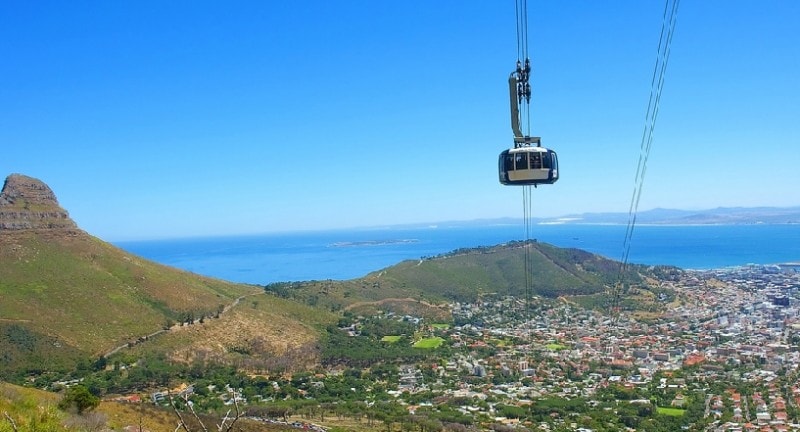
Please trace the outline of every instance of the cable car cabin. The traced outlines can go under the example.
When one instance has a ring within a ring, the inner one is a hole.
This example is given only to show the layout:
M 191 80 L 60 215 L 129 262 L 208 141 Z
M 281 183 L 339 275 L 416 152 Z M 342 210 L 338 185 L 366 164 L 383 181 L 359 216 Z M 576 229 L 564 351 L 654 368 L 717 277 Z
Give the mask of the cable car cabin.
M 558 179 L 558 160 L 555 152 L 539 146 L 523 146 L 503 151 L 499 157 L 499 182 L 505 185 L 527 185 L 554 184 Z

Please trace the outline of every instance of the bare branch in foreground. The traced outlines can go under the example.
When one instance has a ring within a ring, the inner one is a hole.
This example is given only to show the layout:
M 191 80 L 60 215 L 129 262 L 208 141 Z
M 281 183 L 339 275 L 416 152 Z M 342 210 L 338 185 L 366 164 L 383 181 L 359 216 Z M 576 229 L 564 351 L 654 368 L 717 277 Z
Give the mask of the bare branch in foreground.
M 233 391 L 233 401 L 235 409 L 235 415 L 231 417 L 231 410 L 227 411 L 220 424 L 216 425 L 218 432 L 230 432 L 236 422 L 241 416 L 241 414 L 236 395 L 236 391 Z M 192 432 L 180 411 L 171 393 L 167 392 L 169 398 L 170 404 L 179 420 L 174 432 L 177 432 L 182 429 L 186 432 Z M 203 432 L 209 432 L 207 428 L 196 412 L 193 405 L 189 400 L 188 395 L 182 395 L 181 397 L 191 413 L 200 426 Z M 226 425 L 230 420 L 230 424 Z
M 10 423 L 12 428 L 14 432 L 18 432 L 18 430 L 17 426 L 15 422 L 5 410 L 3 413 L 6 420 Z
M 228 411 L 222 421 L 218 426 L 218 432 L 222 432 L 226 422 L 229 420 L 232 420 L 230 424 L 223 432 L 230 432 L 236 422 L 240 417 L 240 412 L 236 395 L 236 391 L 234 389 L 233 394 L 233 399 L 235 410 L 236 410 L 235 415 L 232 419 L 229 417 L 231 410 Z

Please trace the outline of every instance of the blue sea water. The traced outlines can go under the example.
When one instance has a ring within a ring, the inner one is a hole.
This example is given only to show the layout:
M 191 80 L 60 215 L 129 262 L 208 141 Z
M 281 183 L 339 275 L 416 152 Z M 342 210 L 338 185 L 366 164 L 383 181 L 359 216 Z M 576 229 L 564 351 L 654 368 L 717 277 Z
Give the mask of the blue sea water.
M 341 280 L 356 278 L 405 260 L 441 254 L 460 248 L 494 245 L 524 238 L 522 225 L 491 225 L 487 226 L 433 226 L 422 228 L 399 228 L 343 230 L 151 241 L 119 242 L 115 244 L 132 253 L 157 262 L 196 273 L 232 281 L 265 285 L 270 282 L 332 279 Z M 751 264 L 769 264 L 800 261 L 800 225 L 705 225 L 701 226 L 637 226 L 633 236 L 629 260 L 633 263 L 675 265 L 683 268 L 706 269 Z M 622 258 L 625 226 L 565 224 L 561 225 L 535 225 L 531 235 L 538 240 L 561 247 L 576 247 L 617 260 Z

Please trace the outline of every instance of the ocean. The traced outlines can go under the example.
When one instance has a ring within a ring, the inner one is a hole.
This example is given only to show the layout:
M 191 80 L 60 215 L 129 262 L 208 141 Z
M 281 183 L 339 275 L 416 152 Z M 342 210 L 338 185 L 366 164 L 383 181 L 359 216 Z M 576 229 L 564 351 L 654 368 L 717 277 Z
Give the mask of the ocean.
M 525 238 L 521 225 L 454 226 L 443 225 L 414 228 L 359 229 L 164 240 L 116 242 L 117 246 L 129 252 L 160 263 L 204 275 L 232 281 L 262 285 L 274 282 L 330 279 L 341 280 L 356 278 L 406 260 L 441 254 L 460 248 L 495 245 Z M 762 225 L 636 226 L 628 262 L 653 265 L 672 265 L 689 269 L 709 269 L 754 264 L 771 264 L 800 261 L 800 225 Z M 562 247 L 578 248 L 616 260 L 622 257 L 625 226 L 565 224 L 561 225 L 534 225 L 531 236 L 539 241 Z

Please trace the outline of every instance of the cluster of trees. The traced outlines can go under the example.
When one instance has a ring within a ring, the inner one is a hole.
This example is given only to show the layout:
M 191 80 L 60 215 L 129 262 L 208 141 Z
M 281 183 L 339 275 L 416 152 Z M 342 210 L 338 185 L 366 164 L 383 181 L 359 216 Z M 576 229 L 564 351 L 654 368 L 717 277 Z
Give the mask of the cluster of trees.
M 677 267 L 671 266 L 659 265 L 648 267 L 648 271 L 651 276 L 659 280 L 668 281 L 678 281 L 682 277 L 685 272 L 681 269 Z
M 263 287 L 266 293 L 282 298 L 292 299 L 310 306 L 327 309 L 333 312 L 341 311 L 342 305 L 328 296 L 334 283 L 331 279 L 326 281 L 290 282 L 277 282 L 268 284 Z M 344 292 L 344 297 L 349 297 L 348 292 Z
M 100 399 L 89 391 L 89 389 L 82 385 L 77 385 L 67 389 L 58 405 L 60 409 L 67 411 L 74 411 L 80 414 L 93 409 L 99 405 Z
M 322 365 L 343 365 L 362 368 L 385 362 L 403 362 L 414 363 L 434 355 L 435 350 L 413 348 L 407 334 L 398 341 L 391 343 L 381 341 L 381 332 L 374 333 L 369 336 L 350 336 L 335 326 L 328 326 L 324 335 L 321 355 Z
M 431 256 L 422 256 L 421 259 L 424 260 L 431 260 L 447 258 L 475 253 L 480 254 L 484 254 L 491 253 L 499 247 L 497 246 L 479 246 L 475 247 L 458 248 L 454 250 L 447 252 Z
M 291 282 L 275 282 L 264 286 L 265 292 L 270 293 L 278 297 L 285 298 L 292 298 L 296 290 L 295 284 Z
M 80 362 L 75 370 L 70 374 L 69 379 L 82 379 L 82 385 L 88 389 L 91 393 L 97 396 L 102 396 L 109 393 L 121 394 L 147 390 L 155 387 L 168 386 L 174 378 L 187 377 L 187 367 L 168 361 L 165 355 L 149 355 L 138 360 L 135 367 L 125 367 L 129 362 L 114 360 L 108 368 L 108 360 L 102 357 L 92 362 Z M 59 390 L 57 385 L 52 389 Z
M 224 305 L 220 305 L 214 310 L 191 310 L 178 312 L 174 314 L 174 318 L 177 319 L 177 322 L 171 318 L 165 320 L 163 328 L 165 329 L 169 329 L 177 323 L 184 325 L 191 325 L 197 323 L 204 323 L 205 320 L 211 318 L 219 318 L 224 310 Z
M 345 313 L 339 321 L 338 326 L 331 325 L 326 328 L 322 339 L 321 358 L 323 365 L 342 365 L 363 368 L 385 363 L 415 363 L 427 358 L 447 356 L 447 344 L 434 350 L 416 348 L 412 347 L 417 325 L 411 322 L 383 317 L 362 318 L 358 320 L 351 314 Z M 350 335 L 341 328 L 354 328 L 355 335 Z M 397 338 L 391 342 L 381 340 L 388 335 Z

